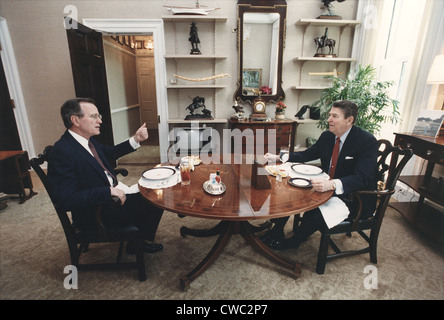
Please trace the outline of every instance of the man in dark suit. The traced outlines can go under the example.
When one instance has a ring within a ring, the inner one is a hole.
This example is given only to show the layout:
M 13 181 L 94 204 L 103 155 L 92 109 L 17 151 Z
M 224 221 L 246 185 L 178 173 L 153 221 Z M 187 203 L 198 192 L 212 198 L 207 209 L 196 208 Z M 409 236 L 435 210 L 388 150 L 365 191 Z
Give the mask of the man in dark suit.
M 113 147 L 100 144 L 93 136 L 100 134 L 101 116 L 92 99 L 84 98 L 67 100 L 61 107 L 61 114 L 64 124 L 67 129 L 60 139 L 53 145 L 48 163 L 48 180 L 52 196 L 55 203 L 65 210 L 72 212 L 73 222 L 81 230 L 95 229 L 94 208 L 98 203 L 104 206 L 102 220 L 106 226 L 122 226 L 130 224 L 136 225 L 144 234 L 145 238 L 144 251 L 152 253 L 162 250 L 162 245 L 153 242 L 163 211 L 149 204 L 139 193 L 127 194 L 119 188 L 115 172 L 109 163 L 133 151 L 149 136 L 145 123 L 140 127 L 132 138 Z M 111 206 L 113 196 L 117 196 L 120 200 L 120 206 Z M 128 253 L 134 253 L 134 244 L 128 243 L 127 248 Z
M 285 239 L 283 228 L 289 217 L 271 220 L 275 223 L 273 228 L 262 240 L 273 249 L 296 248 L 312 234 L 322 228 L 330 228 L 339 223 L 355 212 L 357 204 L 349 199 L 351 193 L 358 190 L 376 190 L 377 182 L 375 176 L 378 152 L 377 141 L 374 136 L 354 125 L 358 112 L 357 105 L 349 100 L 335 102 L 330 110 L 328 119 L 329 127 L 328 131 L 323 132 L 315 144 L 303 152 L 290 153 L 289 162 L 305 162 L 320 159 L 323 171 L 329 173 L 330 179 L 312 179 L 312 184 L 315 191 L 322 192 L 334 190 L 335 194 L 327 203 L 313 210 L 304 213 L 301 223 L 292 237 Z M 363 200 L 363 213 L 362 218 L 369 218 L 373 213 L 376 206 L 376 196 L 367 196 Z M 275 155 L 265 154 L 267 159 L 277 159 Z M 336 157 L 334 157 L 335 144 L 337 149 Z

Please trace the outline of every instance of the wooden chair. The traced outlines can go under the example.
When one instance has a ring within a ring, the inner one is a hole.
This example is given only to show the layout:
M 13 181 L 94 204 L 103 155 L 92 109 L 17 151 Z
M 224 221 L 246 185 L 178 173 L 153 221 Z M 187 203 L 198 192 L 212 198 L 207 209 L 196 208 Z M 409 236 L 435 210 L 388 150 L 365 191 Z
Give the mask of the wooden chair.
M 52 146 L 47 146 L 44 150 L 43 154 L 39 154 L 37 157 L 30 160 L 30 164 L 41 180 L 53 204 L 63 228 L 68 245 L 72 265 L 76 266 L 80 270 L 119 268 L 137 268 L 139 281 L 146 281 L 146 272 L 143 251 L 143 238 L 138 228 L 134 226 L 130 226 L 114 228 L 108 228 L 103 225 L 101 221 L 102 208 L 98 204 L 96 212 L 96 217 L 97 231 L 80 231 L 73 225 L 67 211 L 62 210 L 52 199 L 46 175 L 41 166 L 48 161 Z M 80 258 L 81 254 L 87 252 L 89 244 L 96 243 L 107 243 L 111 242 L 120 242 L 116 263 L 108 263 L 80 264 Z M 123 249 L 123 244 L 127 241 L 132 241 L 135 243 L 136 257 L 136 262 L 121 262 L 121 258 Z M 117 173 L 125 176 L 129 173 L 124 169 L 118 169 Z M 116 196 L 113 200 L 115 205 L 118 205 L 119 200 Z
M 321 230 L 321 237 L 317 261 L 316 270 L 317 274 L 324 274 L 326 262 L 339 258 L 361 254 L 370 253 L 370 261 L 375 264 L 377 263 L 377 244 L 379 232 L 386 209 L 390 199 L 395 190 L 396 183 L 403 168 L 412 156 L 412 151 L 409 149 L 402 150 L 398 147 L 393 147 L 388 140 L 378 140 L 379 149 L 377 173 L 378 181 L 378 190 L 370 191 L 357 191 L 352 195 L 359 202 L 358 211 L 353 218 L 349 218 L 332 228 Z M 346 234 L 350 237 L 352 232 L 356 232 L 367 241 L 368 246 L 361 249 L 342 252 L 331 238 L 332 235 L 341 234 Z M 360 219 L 362 208 L 361 195 L 366 195 L 375 194 L 378 198 L 377 206 L 373 216 L 368 219 Z M 393 152 L 402 156 L 396 167 L 388 172 L 389 166 L 386 162 L 388 158 Z M 329 245 L 333 248 L 335 254 L 328 254 Z M 369 235 L 365 234 L 363 230 L 369 230 Z M 387 175 L 387 179 L 383 179 Z

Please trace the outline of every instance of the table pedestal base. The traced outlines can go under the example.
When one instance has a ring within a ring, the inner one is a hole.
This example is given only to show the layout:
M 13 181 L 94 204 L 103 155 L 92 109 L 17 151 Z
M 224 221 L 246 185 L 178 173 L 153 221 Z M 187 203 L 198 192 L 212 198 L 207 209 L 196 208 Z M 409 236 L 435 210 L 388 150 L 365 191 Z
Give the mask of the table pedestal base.
M 186 291 L 189 287 L 191 282 L 198 277 L 216 260 L 227 244 L 233 234 L 239 234 L 257 251 L 272 261 L 290 270 L 293 277 L 296 278 L 300 276 L 301 272 L 301 264 L 290 261 L 277 255 L 258 239 L 254 233 L 258 228 L 245 221 L 222 221 L 211 229 L 199 230 L 182 227 L 180 232 L 183 237 L 187 234 L 194 236 L 203 237 L 215 236 L 218 235 L 218 238 L 211 250 L 201 262 L 190 272 L 180 278 L 180 286 L 183 291 Z

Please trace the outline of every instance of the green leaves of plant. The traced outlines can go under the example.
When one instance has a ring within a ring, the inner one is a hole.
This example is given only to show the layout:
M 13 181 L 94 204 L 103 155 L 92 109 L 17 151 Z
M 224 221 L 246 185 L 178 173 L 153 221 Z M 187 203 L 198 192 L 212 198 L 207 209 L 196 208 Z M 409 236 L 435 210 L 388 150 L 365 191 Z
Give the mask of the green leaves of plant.
M 322 91 L 320 99 L 314 102 L 312 106 L 320 108 L 320 119 L 317 127 L 325 130 L 329 128 L 327 120 L 329 112 L 334 102 L 341 100 L 349 100 L 354 102 L 358 107 L 358 117 L 355 122 L 355 125 L 373 134 L 378 133 L 381 129 L 381 125 L 388 121 L 396 124 L 399 120 L 399 101 L 389 98 L 388 90 L 394 83 L 390 81 L 380 82 L 376 81 L 376 69 L 369 65 L 365 68 L 360 65 L 355 74 L 350 73 L 346 79 L 343 79 L 331 76 L 325 77 L 331 79 L 331 86 Z

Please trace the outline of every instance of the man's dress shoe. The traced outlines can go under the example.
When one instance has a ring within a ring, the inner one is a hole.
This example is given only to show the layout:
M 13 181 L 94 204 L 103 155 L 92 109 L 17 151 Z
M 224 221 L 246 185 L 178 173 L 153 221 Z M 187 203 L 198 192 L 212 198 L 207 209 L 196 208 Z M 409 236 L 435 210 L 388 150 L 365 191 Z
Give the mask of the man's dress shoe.
M 163 250 L 163 245 L 158 243 L 148 242 L 144 242 L 143 245 L 143 251 L 147 253 L 155 253 Z M 135 247 L 134 243 L 130 242 L 127 245 L 127 254 L 135 254 Z

